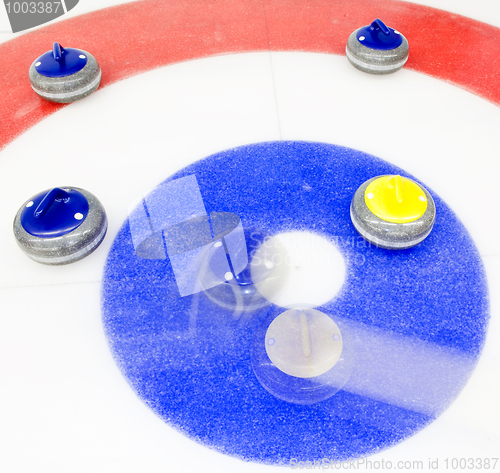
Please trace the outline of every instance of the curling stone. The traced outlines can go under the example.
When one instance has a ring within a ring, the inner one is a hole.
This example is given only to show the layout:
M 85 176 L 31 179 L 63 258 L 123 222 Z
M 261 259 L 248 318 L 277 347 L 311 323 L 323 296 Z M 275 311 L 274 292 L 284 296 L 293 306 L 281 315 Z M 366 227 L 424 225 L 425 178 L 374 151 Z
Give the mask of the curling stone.
M 97 89 L 101 80 L 101 70 L 95 58 L 88 52 L 72 48 L 63 48 L 56 42 L 53 46 L 53 50 L 44 54 L 34 61 L 29 70 L 29 76 L 32 88 L 38 95 L 47 100 L 59 103 L 70 103 L 85 97 L 89 95 Z
M 285 401 L 298 404 L 308 405 L 320 402 L 331 397 L 341 389 L 349 378 L 354 362 L 352 338 L 344 322 L 338 319 L 334 321 L 330 315 L 308 307 L 296 307 L 283 311 L 279 309 L 271 309 L 269 315 L 255 331 L 251 349 L 251 361 L 254 372 L 261 385 L 274 396 Z
M 351 203 L 350 213 L 353 224 L 359 233 L 367 240 L 377 246 L 388 249 L 404 249 L 412 247 L 424 240 L 430 233 L 434 224 L 436 211 L 434 201 L 428 191 L 410 179 L 396 175 L 386 175 L 373 178 L 367 181 L 358 188 Z
M 253 311 L 272 304 L 279 296 L 287 285 L 291 271 L 288 254 L 284 246 L 278 238 L 270 239 L 264 239 L 266 234 L 256 229 L 247 229 L 246 244 L 236 250 L 248 252 L 249 262 L 241 272 L 235 272 L 233 267 L 224 276 L 225 282 L 204 290 L 207 297 L 219 306 L 232 311 L 234 315 L 245 312 Z M 215 242 L 213 246 L 207 248 L 206 260 L 208 263 L 206 271 L 213 273 L 220 273 L 216 266 L 218 259 L 212 249 L 227 247 L 226 239 L 222 237 L 222 241 Z M 232 258 L 238 259 L 237 254 L 233 253 Z
M 353 66 L 362 71 L 372 74 L 387 74 L 395 72 L 402 68 L 408 59 L 409 51 L 408 40 L 399 32 L 386 26 L 380 19 L 376 19 L 371 25 L 360 28 L 352 33 L 348 40 L 346 48 L 346 55 Z
M 266 332 L 265 343 L 266 353 L 273 364 L 281 371 L 291 376 L 302 378 L 310 378 L 322 375 L 332 368 L 339 361 L 342 351 L 342 338 L 340 330 L 333 320 L 322 312 L 308 308 L 294 308 L 286 311 L 281 314 L 271 323 Z
M 105 211 L 102 205 L 94 195 L 82 189 L 73 188 L 55 188 L 38 194 L 27 201 L 17 212 L 14 222 L 14 234 L 20 247 L 27 256 L 40 263 L 51 265 L 61 265 L 71 263 L 82 259 L 94 251 L 104 239 L 107 228 L 107 219 Z

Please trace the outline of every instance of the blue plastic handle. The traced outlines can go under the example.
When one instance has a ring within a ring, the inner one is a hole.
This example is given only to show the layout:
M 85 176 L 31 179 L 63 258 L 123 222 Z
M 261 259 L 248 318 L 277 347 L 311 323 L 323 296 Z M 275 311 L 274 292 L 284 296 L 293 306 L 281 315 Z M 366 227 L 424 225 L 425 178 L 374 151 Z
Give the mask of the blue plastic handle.
M 387 27 L 383 21 L 379 19 L 375 19 L 370 25 L 358 29 L 357 32 L 356 37 L 359 42 L 366 47 L 376 50 L 392 50 L 397 48 L 403 43 L 403 36 L 392 28 Z
M 54 188 L 48 192 L 40 203 L 37 207 L 34 214 L 35 218 L 41 218 L 48 210 L 54 202 L 58 199 L 69 199 L 69 193 L 60 188 Z
M 58 62 L 62 59 L 64 50 L 61 45 L 57 42 L 56 41 L 53 45 L 53 55 L 54 59 Z
M 379 19 L 375 19 L 370 26 L 370 28 L 374 30 L 379 29 L 381 30 L 384 35 L 388 36 L 390 35 L 390 31 L 388 27 Z

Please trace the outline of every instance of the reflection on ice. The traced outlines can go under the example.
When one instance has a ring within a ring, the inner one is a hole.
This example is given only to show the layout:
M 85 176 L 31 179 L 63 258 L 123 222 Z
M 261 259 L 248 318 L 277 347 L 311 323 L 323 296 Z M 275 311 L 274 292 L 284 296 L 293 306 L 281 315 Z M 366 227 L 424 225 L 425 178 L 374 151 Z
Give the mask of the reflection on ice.
M 351 374 L 343 389 L 350 392 L 426 415 L 435 416 L 441 413 L 451 402 L 465 384 L 476 362 L 459 350 L 423 341 L 416 338 L 385 331 L 375 327 L 343 319 L 342 322 L 349 330 L 355 360 Z
M 435 417 L 445 410 L 465 384 L 475 365 L 475 360 L 456 349 L 431 343 L 339 317 L 333 313 L 327 314 L 340 329 L 343 342 L 342 355 L 333 367 L 319 376 L 306 377 L 297 375 L 293 357 L 286 361 L 270 351 L 276 350 L 277 338 L 294 340 L 294 334 L 282 333 L 287 328 L 281 328 L 279 332 L 270 334 L 272 328 L 280 318 L 293 311 L 276 311 L 257 329 L 252 348 L 252 364 L 257 377 L 266 390 L 280 399 L 297 404 L 307 404 L 318 403 L 334 395 L 341 390 L 431 417 Z M 312 363 L 315 347 L 313 343 L 310 356 Z M 269 346 L 269 337 L 272 337 L 272 350 Z M 306 313 L 318 311 L 305 308 Z M 296 342 L 296 350 L 300 349 L 300 343 Z M 282 369 L 290 365 L 292 369 Z

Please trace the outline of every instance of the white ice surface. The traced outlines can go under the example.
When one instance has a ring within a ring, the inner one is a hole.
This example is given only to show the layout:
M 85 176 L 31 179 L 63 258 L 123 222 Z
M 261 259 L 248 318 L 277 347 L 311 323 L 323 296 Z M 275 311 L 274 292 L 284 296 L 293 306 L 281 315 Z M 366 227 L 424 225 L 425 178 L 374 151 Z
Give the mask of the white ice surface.
M 262 141 L 285 139 L 323 141 L 359 149 L 387 160 L 414 174 L 442 197 L 466 225 L 482 254 L 490 286 L 492 317 L 486 347 L 472 378 L 455 403 L 434 424 L 397 446 L 372 458 L 394 461 L 439 459 L 443 468 L 445 458 L 498 457 L 500 411 L 498 407 L 500 351 L 500 256 L 497 247 L 500 225 L 493 212 L 499 172 L 498 131 L 500 127 L 500 108 L 438 80 L 405 70 L 388 77 L 367 76 L 351 67 L 344 57 L 299 53 L 253 53 L 197 60 L 152 71 L 100 90 L 81 102 L 74 103 L 32 128 L 0 153 L 0 267 L 0 376 L 0 472 L 81 472 L 258 472 L 278 469 L 244 463 L 203 448 L 168 427 L 138 400 L 118 371 L 106 346 L 100 318 L 100 282 L 105 258 L 112 241 L 132 205 L 160 181 L 191 162 L 227 148 Z M 11 227 L 17 209 L 28 197 L 43 189 L 59 185 L 75 185 L 90 190 L 103 202 L 111 222 L 105 243 L 92 256 L 71 266 L 55 268 L 39 265 L 26 258 L 16 246 Z M 492 21 L 499 17 L 497 1 L 474 1 L 475 16 L 489 9 Z M 363 127 L 369 110 L 378 110 L 383 120 Z M 53 130 L 59 130 L 60 146 L 52 146 Z M 431 2 L 439 8 L 446 1 Z

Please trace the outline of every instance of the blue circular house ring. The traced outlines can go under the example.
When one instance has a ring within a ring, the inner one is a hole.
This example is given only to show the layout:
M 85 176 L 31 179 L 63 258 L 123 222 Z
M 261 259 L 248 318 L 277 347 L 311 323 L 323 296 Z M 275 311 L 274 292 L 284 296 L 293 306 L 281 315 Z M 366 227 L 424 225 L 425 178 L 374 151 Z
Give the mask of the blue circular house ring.
M 274 316 L 287 310 L 270 304 L 237 314 L 210 299 L 204 292 L 180 297 L 170 260 L 144 259 L 136 255 L 128 220 L 123 224 L 114 241 L 105 266 L 102 295 L 103 323 L 113 356 L 134 391 L 160 418 L 192 439 L 215 450 L 247 461 L 289 466 L 291 460 L 345 460 L 369 455 L 397 444 L 427 426 L 449 406 L 466 383 L 480 355 L 484 343 L 489 315 L 488 291 L 482 260 L 467 230 L 443 200 L 429 189 L 436 205 L 436 225 L 427 239 L 414 247 L 396 252 L 372 246 L 359 236 L 350 219 L 350 202 L 357 188 L 371 177 L 393 173 L 419 180 L 394 165 L 360 151 L 324 143 L 285 141 L 254 144 L 224 151 L 197 162 L 172 175 L 166 182 L 195 175 L 207 213 L 224 210 L 239 215 L 244 228 L 257 228 L 271 236 L 293 231 L 313 232 L 335 243 L 346 261 L 346 279 L 338 295 L 317 309 L 333 318 L 353 351 L 354 362 L 346 383 L 330 397 L 313 404 L 290 402 L 264 388 L 254 367 L 265 363 L 262 337 Z M 244 235 L 250 245 L 251 232 Z

